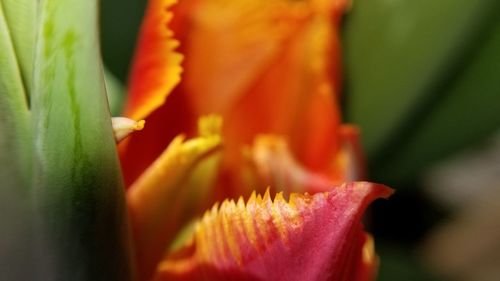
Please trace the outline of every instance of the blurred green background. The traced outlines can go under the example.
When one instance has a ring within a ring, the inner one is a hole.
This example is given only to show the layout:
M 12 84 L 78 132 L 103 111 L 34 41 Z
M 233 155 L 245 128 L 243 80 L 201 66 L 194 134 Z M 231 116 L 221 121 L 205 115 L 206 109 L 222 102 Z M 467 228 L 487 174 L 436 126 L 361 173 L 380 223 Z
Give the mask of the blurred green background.
M 389 201 L 377 202 L 373 205 L 368 227 L 377 239 L 378 252 L 381 256 L 380 281 L 447 280 L 445 276 L 452 280 L 470 280 L 450 277 L 454 274 L 430 269 L 437 264 L 429 266 L 421 249 L 427 237 L 434 229 L 454 216 L 459 208 L 451 208 L 427 191 L 425 177 L 437 165 L 465 151 L 490 143 L 492 137 L 500 131 L 500 1 L 496 0 L 355 0 L 351 10 L 344 19 L 342 30 L 344 54 L 344 78 L 343 107 L 346 121 L 360 126 L 368 159 L 370 180 L 383 183 L 398 190 Z M 125 81 L 136 37 L 146 0 L 102 0 L 102 50 L 105 63 L 110 71 L 121 81 Z M 490 276 L 483 280 L 500 280 Z

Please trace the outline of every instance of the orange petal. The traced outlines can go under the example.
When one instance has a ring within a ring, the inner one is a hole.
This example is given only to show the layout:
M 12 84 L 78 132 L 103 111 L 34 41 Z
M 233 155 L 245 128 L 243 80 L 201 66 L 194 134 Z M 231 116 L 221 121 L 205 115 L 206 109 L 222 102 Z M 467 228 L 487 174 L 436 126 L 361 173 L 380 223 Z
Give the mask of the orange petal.
M 134 183 L 127 192 L 127 200 L 130 213 L 136 252 L 136 259 L 138 270 L 139 280 L 149 280 L 154 271 L 156 265 L 161 259 L 177 232 L 183 224 L 197 214 L 207 200 L 208 195 L 213 186 L 218 165 L 219 154 L 215 153 L 220 148 L 221 140 L 217 131 L 220 130 L 220 117 L 209 116 L 200 120 L 200 137 L 184 141 L 184 137 L 180 136 L 174 139 L 168 147 L 162 154 Z
M 153 111 L 164 103 L 166 98 L 172 90 L 180 81 L 182 55 L 174 51 L 180 43 L 173 39 L 173 33 L 167 26 L 171 20 L 173 15 L 169 10 L 172 5 L 176 3 L 176 0 L 150 0 L 148 5 L 140 33 L 137 48 L 130 75 L 128 100 L 126 104 L 125 115 L 133 119 L 144 119 Z
M 219 0 L 182 0 L 171 9 L 176 13 L 170 24 L 181 44 L 179 51 L 185 54 L 183 79 L 163 106 L 154 111 L 146 120 L 148 127 L 140 134 L 132 135 L 121 147 L 121 158 L 126 184 L 130 185 L 154 160 L 165 148 L 172 138 L 180 133 L 192 134 L 198 116 L 209 113 L 220 113 L 226 121 L 224 131 L 226 152 L 224 158 L 227 184 L 224 189 L 233 195 L 237 180 L 230 178 L 240 165 L 242 144 L 251 144 L 255 135 L 265 133 L 287 135 L 292 155 L 306 168 L 316 171 L 329 168 L 340 146 L 338 132 L 340 122 L 337 101 L 340 85 L 340 45 L 338 39 L 338 22 L 346 6 L 347 0 L 312 0 L 300 1 L 278 0 L 241 0 L 237 1 Z M 147 53 L 139 50 L 136 57 L 136 64 L 140 65 L 140 61 L 155 62 L 160 60 L 150 60 Z M 147 90 L 133 93 L 128 107 L 135 108 L 134 97 L 150 97 Z M 139 44 L 156 49 L 161 49 L 162 40 L 146 40 L 149 44 Z M 158 9 L 148 14 L 163 14 Z M 145 21 L 150 22 L 155 18 L 147 16 Z
M 393 192 L 385 186 L 361 182 L 334 187 L 328 192 L 311 195 L 291 194 L 288 203 L 279 192 L 272 202 L 268 192 L 263 197 L 252 194 L 246 205 L 241 198 L 237 202 L 227 201 L 207 212 L 195 227 L 193 237 L 184 250 L 172 256 L 160 264 L 155 281 L 176 280 L 313 280 L 365 281 L 370 279 L 361 279 L 362 275 L 358 275 L 358 270 L 365 270 L 362 262 L 366 258 L 369 263 L 373 261 L 374 255 L 364 255 L 366 238 L 360 223 L 363 212 L 369 203 L 380 197 L 387 197 Z
M 188 22 L 183 23 L 188 27 L 180 34 L 186 59 L 185 64 L 186 69 L 185 80 L 191 101 L 197 111 L 201 114 L 215 112 L 223 113 L 249 88 L 253 85 L 254 81 L 268 65 L 273 63 L 286 40 L 298 29 L 300 25 L 307 17 L 307 12 L 300 3 L 292 3 L 288 1 L 259 1 L 251 0 L 229 1 L 225 0 L 205 1 L 187 1 L 180 2 L 178 9 L 196 2 L 198 5 L 190 5 Z
M 375 253 L 374 242 L 373 237 L 370 235 L 365 233 L 362 245 L 362 250 L 360 255 L 358 258 L 357 263 L 354 268 L 355 272 L 352 274 L 357 276 L 351 280 L 355 281 L 367 281 L 376 279 L 378 264 L 379 260 Z
M 256 186 L 269 186 L 275 188 L 276 191 L 285 191 L 285 195 L 294 192 L 301 193 L 308 192 L 315 193 L 329 190 L 332 185 L 332 181 L 325 176 L 311 172 L 298 162 L 290 152 L 288 144 L 284 138 L 276 135 L 258 135 L 254 141 L 253 145 L 248 153 L 250 158 L 253 175 L 256 178 L 257 184 L 247 178 L 247 182 Z
M 312 169 L 323 168 L 329 163 L 338 146 L 336 134 L 340 119 L 337 107 L 337 101 L 340 84 L 340 63 L 338 35 L 338 22 L 347 1 L 342 0 L 332 1 L 318 0 L 300 1 L 278 0 L 251 0 L 231 1 L 223 0 L 205 1 L 186 1 L 181 2 L 176 7 L 180 12 L 178 28 L 183 52 L 186 56 L 182 87 L 196 114 L 218 113 L 223 115 L 226 121 L 225 136 L 228 152 L 234 158 L 239 158 L 240 144 L 249 144 L 255 135 L 261 133 L 275 133 L 289 136 L 292 150 L 301 162 Z M 231 165 L 240 159 L 233 159 Z
M 120 157 L 125 183 L 127 187 L 131 185 L 156 159 L 166 148 L 173 139 L 180 134 L 190 137 L 196 136 L 196 123 L 197 119 L 191 113 L 188 107 L 185 97 L 178 87 L 167 100 L 165 104 L 153 112 L 146 120 L 147 126 L 139 133 L 133 134 L 119 144 Z
M 306 192 L 314 193 L 327 191 L 334 185 L 363 179 L 364 163 L 358 139 L 359 135 L 357 128 L 349 125 L 343 125 L 340 129 L 340 141 L 341 147 L 334 159 L 330 169 L 320 172 L 309 170 L 295 158 L 290 151 L 289 146 L 284 137 L 273 135 L 260 135 L 256 137 L 252 146 L 246 153 L 250 161 L 249 165 L 250 169 L 246 169 L 245 177 L 242 181 L 243 184 L 255 186 L 270 186 L 274 188 L 278 191 L 293 192 L 301 193 Z

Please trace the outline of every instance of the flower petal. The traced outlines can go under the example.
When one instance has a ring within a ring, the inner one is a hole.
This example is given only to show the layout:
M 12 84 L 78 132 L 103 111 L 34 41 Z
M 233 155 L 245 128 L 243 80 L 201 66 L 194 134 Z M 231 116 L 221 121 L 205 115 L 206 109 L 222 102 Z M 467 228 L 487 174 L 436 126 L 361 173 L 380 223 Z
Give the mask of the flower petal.
M 246 182 L 258 186 L 269 186 L 277 189 L 274 191 L 283 191 L 287 194 L 294 192 L 301 193 L 308 192 L 312 193 L 328 191 L 332 185 L 332 180 L 325 176 L 311 172 L 298 162 L 291 153 L 288 144 L 284 138 L 276 135 L 260 135 L 256 137 L 253 145 L 248 153 L 250 158 L 252 175 L 257 179 L 257 184 L 247 178 Z
M 221 114 L 226 122 L 223 131 L 225 142 L 224 165 L 224 177 L 229 184 L 224 185 L 225 192 L 234 195 L 238 180 L 231 176 L 240 167 L 242 145 L 250 145 L 257 134 L 274 134 L 287 135 L 292 155 L 305 167 L 315 171 L 328 169 L 341 146 L 339 142 L 340 115 L 337 106 L 340 84 L 340 46 L 338 38 L 338 23 L 348 1 L 342 0 L 314 0 L 300 1 L 278 0 L 242 0 L 238 1 L 218 0 L 183 0 L 171 8 L 175 15 L 170 25 L 181 45 L 179 49 L 186 57 L 183 63 L 184 72 L 181 83 L 174 90 L 165 104 L 153 112 L 146 120 L 148 127 L 144 132 L 130 137 L 121 147 L 121 158 L 127 186 L 131 184 L 154 160 L 162 152 L 173 137 L 181 133 L 192 136 L 197 118 L 203 114 Z
M 124 117 L 113 117 L 112 119 L 112 123 L 113 131 L 116 143 L 120 142 L 126 138 L 131 134 L 136 131 L 141 131 L 144 127 L 145 121 L 143 120 L 137 121 Z
M 290 137 L 291 149 L 301 162 L 312 169 L 325 168 L 338 147 L 336 134 L 340 121 L 337 105 L 340 80 L 340 62 L 337 23 L 347 1 L 326 1 L 250 0 L 236 1 L 218 0 L 214 1 L 198 1 L 196 5 L 191 5 L 184 27 L 179 33 L 183 51 L 186 55 L 185 72 L 182 83 L 194 110 L 200 114 L 215 113 L 222 114 L 226 122 L 225 132 L 229 154 L 237 158 L 240 144 L 250 144 L 255 135 L 261 133 L 285 134 Z M 185 1 L 178 6 L 189 6 L 190 1 Z
M 173 140 L 166 150 L 162 154 L 134 183 L 129 190 L 127 196 L 134 237 L 139 280 L 149 280 L 154 271 L 156 265 L 160 260 L 174 238 L 176 233 L 183 224 L 201 211 L 214 182 L 219 158 L 218 153 L 221 143 L 221 139 L 219 134 L 221 119 L 213 116 L 208 116 L 200 120 L 200 137 L 184 141 L 184 136 L 179 136 Z
M 249 159 L 249 168 L 241 185 L 244 186 L 250 185 L 255 186 L 270 186 L 276 188 L 276 191 L 283 191 L 287 194 L 291 192 L 296 192 L 300 193 L 307 192 L 311 193 L 322 192 L 330 190 L 331 186 L 350 181 L 362 180 L 364 163 L 358 139 L 359 133 L 356 127 L 348 125 L 344 125 L 340 127 L 339 135 L 340 137 L 340 150 L 334 158 L 329 169 L 322 172 L 311 171 L 298 161 L 291 152 L 289 146 L 284 137 L 273 135 L 260 135 L 256 137 L 252 146 L 246 153 Z
M 351 280 L 356 281 L 375 280 L 377 271 L 378 264 L 379 260 L 375 253 L 374 241 L 372 236 L 366 233 L 365 233 L 363 238 L 363 242 L 361 254 L 358 258 L 357 263 L 354 268 L 355 272 L 353 272 L 353 276 L 357 276 Z
M 323 173 L 327 175 L 333 182 L 338 183 L 348 181 L 359 181 L 365 179 L 365 164 L 364 153 L 360 141 L 360 133 L 358 128 L 353 125 L 341 125 L 338 133 L 340 146 L 337 154 L 333 157 L 332 162 L 328 168 Z
M 186 70 L 185 81 L 188 87 L 193 105 L 201 114 L 209 112 L 224 112 L 247 89 L 252 86 L 253 82 L 268 65 L 273 63 L 287 39 L 295 32 L 307 16 L 301 4 L 288 1 L 261 1 L 247 0 L 237 1 L 217 0 L 215 1 L 197 1 L 197 5 L 190 5 L 189 12 L 190 17 L 185 19 L 184 25 L 190 27 L 179 34 L 183 44 L 183 49 L 186 55 Z M 189 6 L 193 1 L 182 1 L 179 6 Z
M 363 266 L 372 264 L 375 257 L 366 243 L 367 239 L 359 220 L 368 204 L 377 198 L 390 196 L 392 190 L 384 186 L 362 182 L 341 185 L 333 188 L 328 192 L 311 195 L 291 194 L 288 203 L 279 192 L 272 202 L 268 191 L 263 197 L 253 194 L 245 205 L 241 197 L 236 204 L 234 201 L 224 201 L 220 208 L 216 205 L 212 210 L 207 212 L 195 227 L 191 242 L 179 253 L 172 255 L 159 266 L 156 280 L 269 280 L 370 280 L 360 278 L 368 275 L 358 275 L 358 269 L 369 274 L 370 267 Z
M 180 65 L 183 58 L 181 54 L 175 51 L 179 44 L 173 37 L 173 33 L 167 26 L 174 15 L 168 10 L 172 5 L 176 3 L 176 0 L 153 0 L 149 1 L 144 20 L 141 30 L 135 57 L 131 70 L 128 99 L 125 110 L 125 115 L 133 119 L 137 120 L 146 118 L 153 111 L 164 103 L 166 98 L 172 90 L 180 81 L 180 76 L 182 69 Z
M 140 134 L 134 134 L 119 144 L 120 158 L 126 186 L 129 187 L 162 153 L 175 137 L 181 134 L 190 137 L 196 136 L 196 125 L 197 119 L 190 112 L 187 105 L 185 97 L 177 88 L 167 100 L 165 104 L 156 110 L 145 119 L 147 125 Z

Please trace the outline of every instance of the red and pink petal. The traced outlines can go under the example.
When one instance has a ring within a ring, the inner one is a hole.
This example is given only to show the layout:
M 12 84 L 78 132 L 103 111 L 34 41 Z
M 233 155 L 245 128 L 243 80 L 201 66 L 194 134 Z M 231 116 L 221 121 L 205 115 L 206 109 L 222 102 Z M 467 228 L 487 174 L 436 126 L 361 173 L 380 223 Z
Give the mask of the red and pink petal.
M 307 195 L 291 194 L 287 202 L 279 192 L 272 201 L 268 191 L 263 197 L 252 194 L 246 205 L 241 198 L 237 202 L 227 201 L 207 212 L 197 224 L 191 239 L 184 249 L 168 258 L 160 264 L 155 281 L 178 280 L 307 280 L 346 280 L 366 281 L 373 277 L 376 259 L 360 221 L 365 210 L 369 203 L 378 198 L 387 198 L 393 191 L 385 186 L 362 182 L 345 184 L 334 187 L 328 192 Z

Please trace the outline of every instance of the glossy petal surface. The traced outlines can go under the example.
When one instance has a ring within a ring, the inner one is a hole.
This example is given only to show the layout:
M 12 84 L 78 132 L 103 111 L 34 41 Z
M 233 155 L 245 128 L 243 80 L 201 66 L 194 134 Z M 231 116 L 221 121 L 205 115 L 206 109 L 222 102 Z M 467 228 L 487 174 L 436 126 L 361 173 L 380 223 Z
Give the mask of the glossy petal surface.
M 263 197 L 252 194 L 246 205 L 241 197 L 238 202 L 224 201 L 221 206 L 215 205 L 212 210 L 207 212 L 195 227 L 193 237 L 184 250 L 172 255 L 159 266 L 156 280 L 288 280 L 370 280 L 375 264 L 373 245 L 364 232 L 360 220 L 367 205 L 377 198 L 389 196 L 392 191 L 384 186 L 362 182 L 357 182 L 334 187 L 328 192 L 306 195 L 291 194 L 288 203 L 279 192 L 272 201 L 268 192 Z

